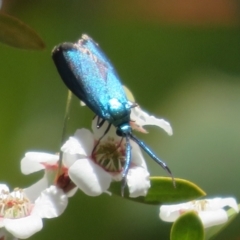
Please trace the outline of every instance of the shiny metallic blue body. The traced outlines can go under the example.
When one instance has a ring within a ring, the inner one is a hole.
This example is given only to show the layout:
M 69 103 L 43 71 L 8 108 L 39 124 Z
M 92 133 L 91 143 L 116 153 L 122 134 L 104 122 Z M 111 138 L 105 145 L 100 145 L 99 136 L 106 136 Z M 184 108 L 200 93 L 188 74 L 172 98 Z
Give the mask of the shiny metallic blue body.
M 130 119 L 131 108 L 134 105 L 130 105 L 128 101 L 118 75 L 113 66 L 109 60 L 100 48 L 91 38 L 86 35 L 82 35 L 82 38 L 76 43 L 64 43 L 54 48 L 52 55 L 54 61 L 59 73 L 67 87 L 81 100 L 98 116 L 104 120 L 106 120 L 117 128 L 117 133 L 118 135 L 126 138 L 126 163 L 123 172 L 123 185 L 122 192 L 125 185 L 126 177 L 131 161 L 131 155 L 130 138 L 134 141 L 151 157 L 166 170 L 171 174 L 169 169 L 166 164 L 162 161 L 141 141 L 132 134 L 132 130 L 129 123 Z
M 130 107 L 124 91 L 115 70 L 108 59 L 98 46 L 92 39 L 85 35 L 75 44 L 69 43 L 64 43 L 57 48 L 54 52 L 54 60 L 58 69 L 63 80 L 70 90 L 79 98 L 97 115 L 113 124 L 114 126 L 118 127 L 121 123 L 130 121 Z

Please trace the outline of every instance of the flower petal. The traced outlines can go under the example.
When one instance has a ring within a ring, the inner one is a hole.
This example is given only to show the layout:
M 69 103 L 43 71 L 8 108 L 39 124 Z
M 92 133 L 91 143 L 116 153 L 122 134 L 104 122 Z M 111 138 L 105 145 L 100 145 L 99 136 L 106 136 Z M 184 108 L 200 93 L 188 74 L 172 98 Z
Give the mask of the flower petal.
M 64 152 L 63 155 L 63 165 L 68 168 L 76 161 L 80 158 L 79 154 L 69 154 L 71 153 Z
M 162 221 L 170 222 L 174 222 L 180 215 L 180 211 L 176 209 L 174 210 L 173 211 L 173 206 L 177 206 L 175 205 L 163 205 L 161 206 L 160 207 L 160 211 L 159 215 L 160 219 L 164 220 Z
M 236 201 L 236 199 L 232 198 L 223 198 L 223 202 L 225 205 L 223 206 L 228 206 L 232 208 L 238 213 L 239 213 L 239 209 L 238 205 Z
M 163 119 L 159 119 L 153 116 L 151 116 L 145 112 L 139 107 L 138 106 L 136 107 L 131 109 L 131 124 L 134 130 L 135 129 L 144 132 L 146 132 L 146 130 L 141 127 L 147 125 L 152 125 L 157 126 L 161 128 L 169 134 L 167 135 L 171 135 L 173 134 L 171 126 L 168 122 Z
M 61 152 L 62 150 L 65 154 L 66 153 L 73 155 L 78 154 L 83 156 L 87 156 L 86 152 L 82 145 L 80 143 L 77 138 L 73 137 L 70 137 L 64 144 L 61 148 Z
M 55 186 L 50 186 L 50 187 L 43 191 L 39 197 L 35 202 L 35 205 L 33 209 L 32 214 L 36 214 L 42 218 L 52 218 L 57 217 L 63 213 L 63 212 L 66 208 L 68 203 L 68 199 L 66 195 L 65 195 L 63 191 Z
M 181 214 L 189 210 L 193 210 L 196 211 L 201 219 L 205 228 L 225 223 L 228 219 L 228 217 L 227 212 L 223 209 L 222 208 L 226 206 L 230 206 L 238 212 L 238 206 L 235 199 L 233 198 L 216 198 L 212 199 L 206 199 L 194 201 L 189 202 L 180 204 L 172 205 L 162 205 L 160 208 L 160 215 L 159 213 L 160 218 L 164 221 L 171 222 L 175 221 Z
M 109 188 L 111 181 L 111 175 L 106 172 L 100 167 L 91 161 L 87 159 L 83 159 L 76 161 L 69 169 L 69 176 L 70 178 L 76 185 L 79 188 L 86 194 L 90 196 L 98 196 Z
M 9 192 L 9 189 L 7 185 L 5 184 L 0 184 L 0 195 L 2 191 L 3 192 Z
M 86 152 L 85 156 L 90 156 L 92 152 L 94 145 L 94 138 L 92 132 L 87 129 L 79 129 L 75 132 L 74 136 L 79 142 L 85 151 Z
M 150 186 L 149 174 L 147 170 L 141 167 L 136 167 L 129 169 L 129 171 L 127 177 L 127 182 L 129 189 L 130 197 L 134 197 L 133 198 L 141 196 L 146 196 L 147 193 Z
M 215 211 L 203 211 L 199 212 L 199 216 L 204 226 L 204 228 L 206 228 L 217 225 L 222 224 L 226 222 L 227 222 L 228 218 L 227 212 L 226 211 L 222 209 L 219 209 Z
M 55 154 L 52 154 L 40 152 L 28 152 L 24 155 L 26 156 L 21 160 L 21 170 L 23 174 L 30 174 L 34 172 L 41 171 L 39 170 L 45 169 L 44 165 L 41 163 L 47 163 L 51 165 L 52 165 L 56 164 L 59 159 L 59 156 Z
M 91 152 L 93 148 L 94 143 L 94 139 L 92 133 L 87 129 L 79 129 L 75 132 L 74 137 L 70 137 L 62 147 L 61 149 L 64 153 L 68 153 L 72 155 L 78 154 L 83 157 L 90 156 Z
M 140 166 L 146 169 L 147 169 L 147 166 L 145 160 L 143 156 L 140 148 L 136 143 L 131 140 L 130 143 L 130 144 L 132 148 L 131 152 L 132 158 L 132 164 L 137 165 L 135 166 Z
M 212 199 L 206 199 L 207 204 L 206 205 L 206 209 L 211 210 L 216 210 L 222 208 L 226 206 L 232 207 L 236 212 L 240 212 L 239 211 L 238 205 L 235 199 L 233 198 L 216 198 Z
M 5 226 L 6 230 L 16 237 L 21 239 L 25 239 L 28 238 L 37 232 L 41 230 L 43 225 L 42 220 L 39 216 L 34 215 L 30 215 L 30 216 L 22 218 L 14 219 L 4 219 Z
M 33 202 L 39 197 L 40 193 L 48 187 L 48 182 L 45 174 L 44 177 L 37 182 L 32 185 L 29 187 L 24 189 L 24 192 L 25 194 L 31 202 Z

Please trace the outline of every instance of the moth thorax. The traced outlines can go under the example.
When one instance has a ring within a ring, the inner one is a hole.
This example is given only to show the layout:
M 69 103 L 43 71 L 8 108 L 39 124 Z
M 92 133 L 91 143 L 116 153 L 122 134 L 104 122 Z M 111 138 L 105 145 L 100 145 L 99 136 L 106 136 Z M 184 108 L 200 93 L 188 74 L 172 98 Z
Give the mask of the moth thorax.
M 130 109 L 126 107 L 126 104 L 121 103 L 118 99 L 114 98 L 109 100 L 109 113 L 111 116 L 111 120 L 113 124 L 113 125 L 118 126 L 124 122 L 129 122 L 130 118 Z

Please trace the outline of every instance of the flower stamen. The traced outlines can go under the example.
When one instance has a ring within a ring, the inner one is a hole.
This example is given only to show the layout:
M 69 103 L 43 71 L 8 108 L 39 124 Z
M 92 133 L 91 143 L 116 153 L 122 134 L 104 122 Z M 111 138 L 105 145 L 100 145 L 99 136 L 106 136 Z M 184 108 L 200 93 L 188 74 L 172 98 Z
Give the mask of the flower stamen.
M 109 172 L 121 172 L 125 162 L 125 153 L 123 144 L 115 142 L 114 139 L 109 137 L 108 139 L 103 142 L 100 142 L 100 143 L 97 147 L 92 157 L 95 162 Z
M 15 188 L 11 194 L 7 191 L 2 190 L 0 193 L 0 217 L 9 218 L 13 219 L 14 218 L 20 218 L 25 217 L 29 215 L 32 209 L 32 205 L 30 201 L 24 194 L 22 189 L 16 188 L 16 190 Z

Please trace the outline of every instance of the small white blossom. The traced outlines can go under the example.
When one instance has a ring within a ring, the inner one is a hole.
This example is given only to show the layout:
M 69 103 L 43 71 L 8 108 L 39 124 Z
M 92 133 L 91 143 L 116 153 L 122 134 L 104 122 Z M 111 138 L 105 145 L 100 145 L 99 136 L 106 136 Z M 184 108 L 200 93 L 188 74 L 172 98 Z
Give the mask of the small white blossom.
M 133 129 L 145 133 L 147 133 L 147 131 L 142 127 L 146 125 L 151 125 L 156 126 L 161 128 L 169 134 L 167 135 L 171 135 L 173 134 L 171 126 L 168 122 L 163 119 L 159 119 L 155 117 L 150 115 L 142 110 L 138 104 L 136 104 L 136 102 L 132 93 L 126 86 L 123 86 L 124 90 L 129 101 L 129 104 L 130 106 L 135 104 L 136 106 L 131 109 L 131 113 L 130 117 L 131 121 L 130 123 Z
M 160 208 L 160 213 L 159 215 L 162 220 L 168 222 L 173 222 L 182 214 L 188 211 L 192 211 L 192 210 L 196 212 L 200 218 L 204 226 L 204 228 L 207 228 L 216 225 L 222 224 L 226 222 L 227 222 L 228 218 L 227 212 L 223 209 L 224 207 L 228 206 L 232 208 L 238 213 L 239 211 L 237 203 L 235 199 L 233 198 L 213 198 L 215 199 L 210 199 L 198 200 L 180 204 L 172 205 L 162 205 Z
M 35 184 L 26 189 L 16 189 L 9 193 L 9 188 L 4 184 L 0 184 L 0 227 L 3 228 L 13 236 L 17 238 L 24 239 L 28 238 L 43 228 L 42 218 L 53 218 L 59 216 L 64 211 L 66 207 L 68 202 L 67 197 L 63 192 L 63 191 L 55 186 L 51 186 L 43 191 L 39 190 Z M 36 197 L 36 192 L 38 192 L 38 197 Z M 3 230 L 2 234 L 6 234 Z
M 24 157 L 21 161 L 21 170 L 23 174 L 27 175 L 41 170 L 45 170 L 46 168 L 51 169 L 58 169 L 58 164 L 59 156 L 56 154 L 52 154 L 41 152 L 27 152 Z
M 144 133 L 148 133 L 147 132 L 143 127 L 143 126 L 150 125 L 156 126 L 161 128 L 170 135 L 174 134 L 173 133 L 171 126 L 168 122 L 163 119 L 160 119 L 150 115 L 142 110 L 139 106 L 135 106 L 137 107 L 132 108 L 130 117 L 131 119 L 130 124 L 132 127 L 134 129 Z
M 53 184 L 56 185 L 63 190 L 64 190 L 65 194 L 69 197 L 73 196 L 76 193 L 77 189 L 71 182 L 68 176 L 68 171 L 67 167 L 63 165 L 60 172 L 60 176 L 58 176 L 59 172 L 59 156 L 60 155 L 41 152 L 27 152 L 24 157 L 21 161 L 21 169 L 22 173 L 26 175 L 29 174 L 39 171 L 44 170 L 44 175 L 42 179 L 35 184 L 36 185 L 43 190 L 47 188 L 49 186 Z M 67 157 L 71 158 L 71 154 Z M 71 159 L 66 160 L 71 162 Z M 73 147 L 73 152 L 74 150 L 74 145 Z
M 86 194 L 92 196 L 97 196 L 107 191 L 112 181 L 121 181 L 123 167 L 125 163 L 125 140 L 115 134 L 115 129 L 113 126 L 98 144 L 98 139 L 103 136 L 103 133 L 108 125 L 107 121 L 99 130 L 96 126 L 96 119 L 92 123 L 93 133 L 86 129 L 77 130 L 74 137 L 70 137 L 68 141 L 63 145 L 61 149 L 64 153 L 64 165 L 69 168 L 68 173 L 72 181 Z M 145 196 L 150 185 L 149 175 L 146 164 L 139 147 L 137 144 L 131 141 L 131 163 L 128 175 L 127 176 L 127 184 L 129 188 L 130 196 L 131 197 Z

